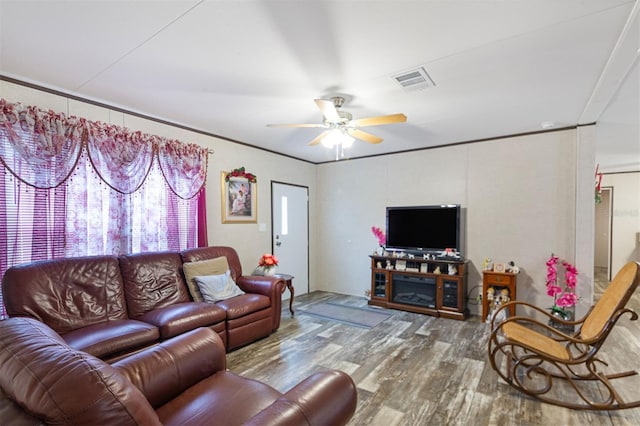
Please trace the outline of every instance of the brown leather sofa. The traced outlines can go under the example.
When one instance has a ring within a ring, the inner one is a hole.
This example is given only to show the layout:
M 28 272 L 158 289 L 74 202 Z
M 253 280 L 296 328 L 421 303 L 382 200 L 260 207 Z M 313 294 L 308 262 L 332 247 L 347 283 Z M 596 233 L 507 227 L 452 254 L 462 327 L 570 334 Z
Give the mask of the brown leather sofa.
M 30 317 L 47 324 L 72 347 L 111 362 L 115 361 L 145 348 L 199 327 L 208 327 L 218 333 L 228 351 L 267 336 L 279 327 L 281 311 L 281 296 L 284 280 L 273 277 L 243 276 L 238 255 L 232 247 L 207 247 L 191 249 L 181 252 L 159 252 L 114 256 L 99 256 L 59 259 L 36 262 L 12 267 L 7 270 L 2 281 L 3 300 L 9 317 Z M 194 302 L 188 289 L 183 271 L 183 264 L 212 258 L 226 256 L 232 275 L 238 286 L 246 293 L 217 303 Z
M 225 348 L 217 333 L 208 328 L 198 328 L 141 351 L 111 365 L 87 353 L 73 349 L 58 334 L 41 322 L 28 318 L 13 318 L 0 322 L 0 415 L 2 424 L 38 425 L 42 424 L 97 425 L 318 425 L 345 425 L 354 414 L 357 401 L 357 391 L 351 378 L 343 372 L 331 370 L 315 373 L 284 393 L 260 382 L 245 378 L 226 370 Z

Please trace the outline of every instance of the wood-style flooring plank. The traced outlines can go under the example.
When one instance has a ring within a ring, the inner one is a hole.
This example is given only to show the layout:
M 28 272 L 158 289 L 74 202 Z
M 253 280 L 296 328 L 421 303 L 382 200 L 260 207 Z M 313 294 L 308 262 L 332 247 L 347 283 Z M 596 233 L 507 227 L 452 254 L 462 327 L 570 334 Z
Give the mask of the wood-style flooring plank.
M 488 325 L 475 316 L 460 321 L 380 308 L 394 315 L 370 329 L 304 314 L 304 307 L 315 303 L 332 302 L 358 307 L 368 307 L 365 298 L 321 292 L 295 297 L 294 306 L 296 314 L 292 317 L 287 309 L 282 311 L 281 328 L 269 337 L 227 354 L 227 367 L 235 373 L 262 381 L 284 392 L 314 372 L 333 368 L 340 369 L 351 375 L 358 388 L 358 408 L 349 425 L 564 425 L 640 425 L 640 408 L 613 412 L 577 411 L 542 403 L 515 390 L 502 381 L 491 368 L 487 354 Z M 631 369 L 640 371 L 640 321 L 631 322 L 624 316 L 616 326 L 601 351 L 601 355 L 618 371 Z M 640 398 L 640 375 L 625 379 L 622 389 L 625 396 Z M 640 308 L 640 296 L 635 294 L 630 304 Z M 606 284 L 596 285 L 596 293 L 601 292 Z

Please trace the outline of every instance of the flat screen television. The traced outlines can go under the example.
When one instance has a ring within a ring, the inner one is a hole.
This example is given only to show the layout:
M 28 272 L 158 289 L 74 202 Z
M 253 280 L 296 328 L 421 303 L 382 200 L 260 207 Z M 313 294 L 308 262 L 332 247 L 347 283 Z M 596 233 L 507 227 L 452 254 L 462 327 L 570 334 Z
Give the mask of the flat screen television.
M 462 239 L 461 230 L 461 206 L 456 204 L 448 204 L 444 205 L 416 206 L 386 207 L 386 245 L 388 250 L 402 250 L 423 253 L 434 253 L 443 251 L 449 248 L 461 253 L 462 249 L 461 244 Z

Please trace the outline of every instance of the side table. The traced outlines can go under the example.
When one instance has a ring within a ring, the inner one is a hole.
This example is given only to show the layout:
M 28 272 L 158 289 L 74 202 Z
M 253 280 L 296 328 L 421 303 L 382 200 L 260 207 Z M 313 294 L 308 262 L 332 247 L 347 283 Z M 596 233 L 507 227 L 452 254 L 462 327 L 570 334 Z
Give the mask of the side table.
M 486 323 L 490 308 L 487 294 L 490 287 L 495 296 L 494 297 L 498 296 L 501 290 L 505 289 L 508 291 L 508 295 L 509 300 L 516 300 L 516 274 L 505 272 L 483 271 L 483 283 L 482 306 L 482 321 Z M 514 305 L 509 308 L 509 315 L 512 316 L 516 314 Z
M 294 315 L 294 311 L 292 307 L 293 302 L 294 298 L 294 287 L 292 281 L 294 277 L 294 276 L 287 274 L 275 273 L 277 274 L 274 274 L 275 277 L 283 279 L 285 282 L 286 286 L 282 291 L 284 293 L 286 287 L 288 289 L 290 293 L 289 308 L 290 312 L 292 316 Z

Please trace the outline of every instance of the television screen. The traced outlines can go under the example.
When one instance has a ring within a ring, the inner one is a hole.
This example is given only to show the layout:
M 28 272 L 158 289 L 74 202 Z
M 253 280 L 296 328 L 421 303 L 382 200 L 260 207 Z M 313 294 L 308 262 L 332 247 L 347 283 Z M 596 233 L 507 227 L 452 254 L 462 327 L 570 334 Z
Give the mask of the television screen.
M 435 252 L 451 248 L 461 252 L 461 233 L 460 229 L 461 215 L 460 205 L 449 205 L 394 207 L 387 207 L 386 240 L 388 249 L 398 249 L 422 252 Z

